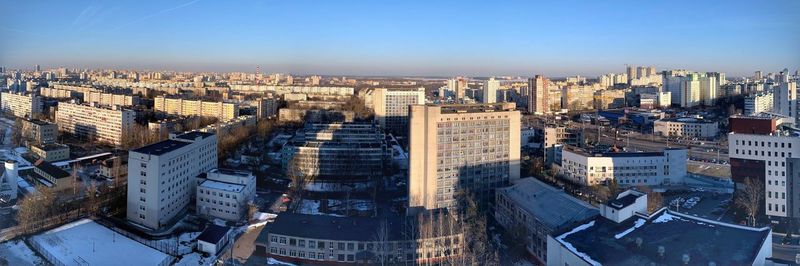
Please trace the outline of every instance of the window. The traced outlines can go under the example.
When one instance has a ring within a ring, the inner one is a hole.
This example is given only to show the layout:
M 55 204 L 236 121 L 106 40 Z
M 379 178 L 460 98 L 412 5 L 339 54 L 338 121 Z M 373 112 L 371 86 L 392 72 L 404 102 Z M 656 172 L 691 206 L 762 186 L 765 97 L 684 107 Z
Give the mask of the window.
M 345 243 L 341 242 L 339 243 L 338 244 L 338 250 L 345 250 Z
M 316 248 L 316 242 L 314 241 L 309 240 L 308 243 L 308 248 Z

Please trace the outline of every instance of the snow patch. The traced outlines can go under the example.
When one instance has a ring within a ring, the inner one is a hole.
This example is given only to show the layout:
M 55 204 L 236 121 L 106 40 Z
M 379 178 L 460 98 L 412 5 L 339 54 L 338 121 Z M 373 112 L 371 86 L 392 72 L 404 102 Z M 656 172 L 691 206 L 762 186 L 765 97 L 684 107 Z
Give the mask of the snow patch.
M 640 218 L 635 222 L 634 226 L 622 232 L 615 235 L 616 240 L 621 238 L 638 228 L 645 224 L 646 220 Z
M 594 226 L 595 222 L 594 220 L 574 228 L 570 231 L 559 236 L 555 239 L 563 245 L 570 251 L 576 255 L 582 258 L 586 261 L 592 265 L 597 266 L 601 265 L 599 262 L 592 260 L 592 258 L 586 254 L 578 251 L 574 246 L 564 240 L 567 236 L 587 229 Z
M 268 258 L 267 261 L 267 265 L 282 265 L 291 266 L 295 266 L 295 264 L 290 263 L 277 260 L 273 258 Z
M 664 213 L 657 218 L 652 221 L 652 223 L 656 224 L 657 223 L 663 223 L 668 222 L 674 220 L 685 220 L 682 218 L 677 216 L 673 216 L 666 211 Z

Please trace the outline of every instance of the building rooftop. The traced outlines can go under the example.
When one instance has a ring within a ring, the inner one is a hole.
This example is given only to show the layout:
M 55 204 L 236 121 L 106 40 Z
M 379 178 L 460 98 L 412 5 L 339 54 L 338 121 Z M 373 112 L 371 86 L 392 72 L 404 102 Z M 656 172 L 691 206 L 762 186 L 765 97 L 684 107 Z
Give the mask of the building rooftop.
M 214 135 L 213 133 L 196 131 L 192 131 L 179 135 L 175 136 L 175 138 L 193 141 L 197 139 L 195 138 L 201 137 L 199 138 L 204 139 L 206 138 Z
M 162 155 L 169 152 L 173 151 L 190 144 L 189 142 L 180 141 L 168 139 L 163 141 L 152 144 L 145 146 L 132 150 L 134 152 L 151 155 Z
M 548 185 L 534 178 L 525 178 L 519 180 L 512 186 L 504 188 L 498 189 L 498 193 L 503 193 L 508 199 L 513 201 L 528 212 L 536 215 L 536 219 L 545 224 L 552 229 L 559 229 L 565 226 L 569 226 L 574 223 L 587 220 L 599 215 L 598 209 L 585 202 L 577 199 L 554 187 Z
M 697 124 L 712 124 L 717 122 L 709 120 L 699 118 L 689 117 L 674 117 L 672 118 L 666 118 L 658 120 L 658 121 L 671 122 L 692 123 Z
M 663 209 L 649 217 L 634 216 L 620 223 L 616 223 L 601 216 L 585 224 L 569 229 L 564 229 L 565 233 L 554 234 L 556 241 L 589 264 L 628 265 L 682 265 L 683 255 L 689 255 L 691 265 L 708 265 L 711 261 L 719 265 L 749 265 L 753 264 L 762 246 L 772 232 L 769 228 L 753 228 L 723 223 L 678 213 Z M 664 251 L 665 256 L 658 255 L 660 246 Z M 637 239 L 641 239 L 641 247 L 636 245 Z
M 199 187 L 211 189 L 221 190 L 225 191 L 238 193 L 242 191 L 245 187 L 244 185 L 225 182 L 216 181 L 212 180 L 205 180 L 200 183 Z
M 47 162 L 45 162 L 41 160 L 40 160 L 38 161 L 37 161 L 34 167 L 40 170 L 50 176 L 56 179 L 60 179 L 69 177 L 70 175 L 71 174 Z
M 608 206 L 618 210 L 622 209 L 634 203 L 635 203 L 636 199 L 645 195 L 642 193 L 631 193 L 624 196 L 609 201 L 605 204 Z
M 437 106 L 441 107 L 441 113 L 445 114 L 460 113 L 482 113 L 493 112 L 510 111 L 514 111 L 515 105 L 508 103 L 496 103 L 492 104 L 430 104 L 427 106 Z
M 39 145 L 33 145 L 40 149 L 46 151 L 51 151 L 65 149 L 69 149 L 69 146 L 63 144 L 51 143 L 47 143 L 49 144 Z
M 216 224 L 210 224 L 197 238 L 198 241 L 202 241 L 215 244 L 217 243 L 229 232 L 230 228 L 229 227 L 214 225 Z
M 617 158 L 630 157 L 657 157 L 664 156 L 664 152 L 635 152 L 615 151 L 610 149 L 596 150 L 589 150 L 569 145 L 565 145 L 564 150 L 574 153 L 589 157 L 613 157 Z M 664 148 L 664 151 L 671 150 L 681 150 L 681 148 Z

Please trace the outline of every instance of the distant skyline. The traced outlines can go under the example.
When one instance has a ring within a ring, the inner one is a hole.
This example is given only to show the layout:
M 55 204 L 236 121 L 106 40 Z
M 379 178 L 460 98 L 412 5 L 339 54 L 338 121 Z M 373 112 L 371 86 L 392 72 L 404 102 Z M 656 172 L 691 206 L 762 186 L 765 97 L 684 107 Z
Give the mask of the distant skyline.
M 750 76 L 754 71 L 775 72 L 787 67 L 792 73 L 800 67 L 800 0 L 762 1 L 549 1 L 538 3 L 530 1 L 396 1 L 212 1 L 208 0 L 150 1 L 31 1 L 5 2 L 0 22 L 0 67 L 30 69 L 37 64 L 47 67 L 103 68 L 225 72 L 232 71 L 254 72 L 258 64 L 265 73 L 380 76 L 532 76 L 537 74 L 560 77 L 572 75 L 595 76 L 610 72 L 622 73 L 627 65 L 655 66 L 658 70 L 681 69 L 724 72 L 729 76 Z

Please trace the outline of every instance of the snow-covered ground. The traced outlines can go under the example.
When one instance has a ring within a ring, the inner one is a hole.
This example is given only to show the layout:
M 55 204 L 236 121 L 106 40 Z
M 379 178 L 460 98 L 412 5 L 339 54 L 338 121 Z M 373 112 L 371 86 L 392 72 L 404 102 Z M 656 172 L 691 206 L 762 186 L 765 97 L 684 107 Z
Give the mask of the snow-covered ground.
M 72 265 L 76 263 L 90 265 L 118 265 L 122 262 L 128 265 L 158 265 L 166 261 L 171 261 L 173 257 L 128 238 L 88 219 L 83 219 L 57 228 L 35 236 L 31 238 L 31 245 L 42 253 L 49 260 L 53 260 L 57 262 Z
M 7 263 L 7 265 L 46 265 L 45 261 L 40 257 L 35 254 L 34 251 L 21 240 L 17 240 L 13 241 L 8 241 L 0 244 L 0 264 Z

